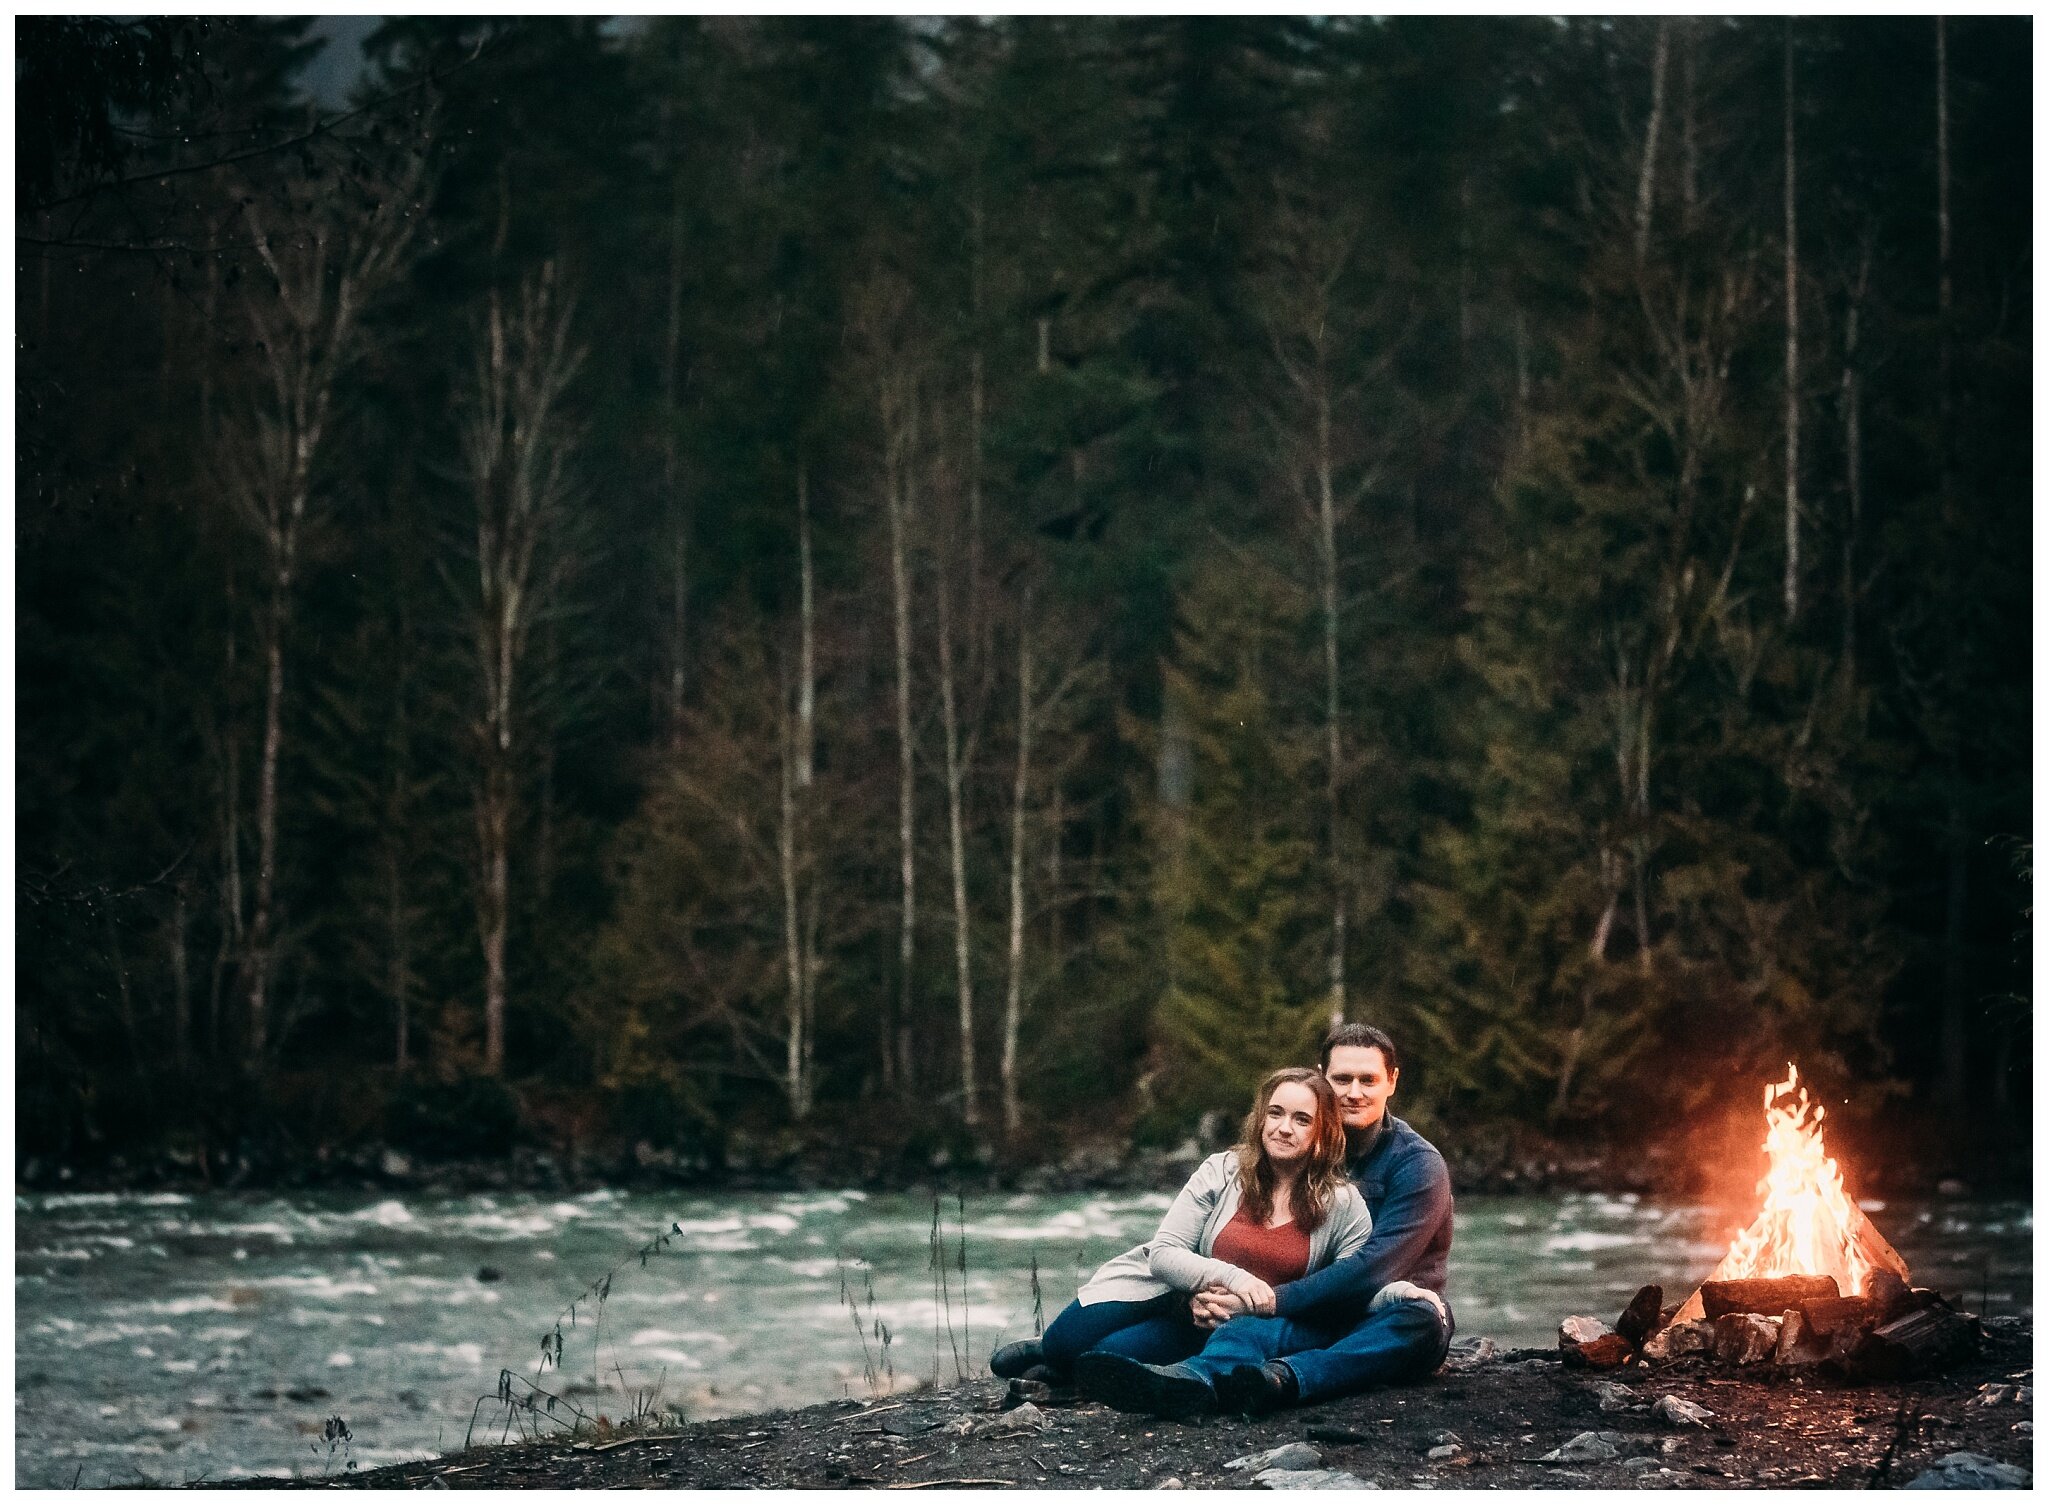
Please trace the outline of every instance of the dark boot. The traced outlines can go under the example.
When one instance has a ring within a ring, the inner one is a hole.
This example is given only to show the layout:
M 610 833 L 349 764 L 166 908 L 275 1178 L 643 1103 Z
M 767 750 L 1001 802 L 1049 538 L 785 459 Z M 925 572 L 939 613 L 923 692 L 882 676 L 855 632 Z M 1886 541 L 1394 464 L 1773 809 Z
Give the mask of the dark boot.
M 1120 1411 L 1175 1420 L 1191 1420 L 1216 1414 L 1218 1397 L 1205 1378 L 1183 1365 L 1153 1366 L 1115 1354 L 1097 1351 L 1083 1354 L 1076 1364 L 1076 1382 L 1081 1394 Z
M 1038 1338 L 1010 1342 L 998 1348 L 991 1356 L 988 1367 L 997 1378 L 1011 1379 L 1023 1377 L 1028 1370 L 1044 1364 L 1042 1344 Z
M 1215 1387 L 1219 1408 L 1258 1417 L 1298 1402 L 1298 1388 L 1292 1371 L 1282 1362 L 1275 1360 L 1260 1366 L 1239 1366 L 1218 1376 Z

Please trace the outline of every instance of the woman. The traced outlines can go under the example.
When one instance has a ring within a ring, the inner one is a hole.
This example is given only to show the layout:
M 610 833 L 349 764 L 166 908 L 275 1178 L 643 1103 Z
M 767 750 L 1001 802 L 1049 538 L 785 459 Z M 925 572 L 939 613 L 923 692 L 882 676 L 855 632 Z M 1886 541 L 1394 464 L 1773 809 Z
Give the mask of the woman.
M 1081 1353 L 1101 1350 L 1153 1364 L 1174 1364 L 1199 1352 L 1208 1335 L 1191 1321 L 1189 1296 L 1217 1284 L 1239 1295 L 1260 1315 L 1274 1312 L 1274 1288 L 1321 1268 L 1364 1245 L 1371 1223 L 1361 1195 L 1345 1176 L 1345 1139 L 1340 1109 L 1321 1071 L 1287 1067 L 1262 1081 L 1237 1146 L 1205 1159 L 1181 1190 L 1152 1239 L 1104 1264 L 1038 1339 L 1006 1344 L 989 1361 L 995 1375 L 1067 1382 Z

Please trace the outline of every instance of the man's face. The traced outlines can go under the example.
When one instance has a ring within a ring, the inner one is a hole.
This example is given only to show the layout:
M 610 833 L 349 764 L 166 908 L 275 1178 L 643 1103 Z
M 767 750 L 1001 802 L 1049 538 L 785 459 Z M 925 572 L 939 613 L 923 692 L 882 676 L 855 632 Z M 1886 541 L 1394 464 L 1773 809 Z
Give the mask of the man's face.
M 1337 1046 L 1332 1050 L 1324 1072 L 1335 1093 L 1347 1130 L 1368 1131 L 1379 1125 L 1384 1116 L 1387 1102 L 1395 1092 L 1398 1082 L 1398 1070 L 1388 1070 L 1383 1051 L 1378 1047 Z

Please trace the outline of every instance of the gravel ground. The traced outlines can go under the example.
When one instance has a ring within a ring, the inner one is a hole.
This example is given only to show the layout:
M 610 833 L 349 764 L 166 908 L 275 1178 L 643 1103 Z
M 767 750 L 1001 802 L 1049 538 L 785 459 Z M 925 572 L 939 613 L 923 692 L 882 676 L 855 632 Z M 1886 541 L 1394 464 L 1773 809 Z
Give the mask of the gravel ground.
M 1664 1488 L 1902 1487 L 1958 1451 L 2029 1471 L 2032 1464 L 2031 1319 L 1996 1322 L 1978 1358 L 1936 1379 L 1861 1385 L 1774 1371 L 1736 1378 L 1697 1359 L 1599 1376 L 1564 1368 L 1550 1352 L 1515 1350 L 1408 1387 L 1388 1389 L 1255 1420 L 1230 1416 L 1187 1425 L 1127 1416 L 1087 1402 L 1003 1412 L 1004 1385 L 992 1379 L 870 1402 L 846 1401 L 591 1443 L 543 1442 L 474 1449 L 451 1457 L 316 1480 L 242 1482 L 396 1488 L 1233 1488 L 1237 1487 Z M 1278 1460 L 1290 1478 L 1229 1466 L 1234 1460 L 1291 1444 L 1313 1449 Z M 1677 1425 L 1648 1408 L 1668 1394 L 1714 1413 L 1704 1425 Z M 1985 1405 L 1987 1385 L 2008 1387 L 2006 1397 Z

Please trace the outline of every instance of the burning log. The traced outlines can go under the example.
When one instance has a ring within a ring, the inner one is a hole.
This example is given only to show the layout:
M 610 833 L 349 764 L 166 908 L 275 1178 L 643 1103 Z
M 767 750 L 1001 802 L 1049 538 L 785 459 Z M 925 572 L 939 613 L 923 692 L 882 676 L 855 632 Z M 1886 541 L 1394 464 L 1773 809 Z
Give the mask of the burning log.
M 1831 1276 L 1837 1293 L 1861 1294 L 1886 1273 L 1903 1282 L 1907 1267 L 1848 1193 L 1835 1161 L 1827 1155 L 1821 1126 L 1825 1109 L 1809 1102 L 1794 1067 L 1788 1066 L 1788 1079 L 1765 1088 L 1767 1172 L 1759 1188 L 1764 1200 L 1761 1210 L 1710 1275 L 1705 1285 L 1731 1285 L 1762 1278 L 1797 1276 Z M 1709 1317 L 1704 1285 L 1682 1305 L 1676 1319 L 1683 1321 Z M 1789 1301 L 1766 1309 L 1772 1315 L 1798 1304 Z
M 1881 1314 L 1876 1304 L 1867 1296 L 1825 1296 L 1800 1302 L 1798 1310 L 1808 1331 L 1823 1337 L 1832 1337 L 1840 1332 L 1869 1326 L 1875 1323 Z
M 1780 1275 L 1782 1276 L 1708 1281 L 1699 1290 L 1706 1318 L 1717 1319 L 1731 1314 L 1748 1313 L 1775 1316 L 1798 1307 L 1806 1300 L 1839 1297 L 1837 1281 L 1829 1275 Z

